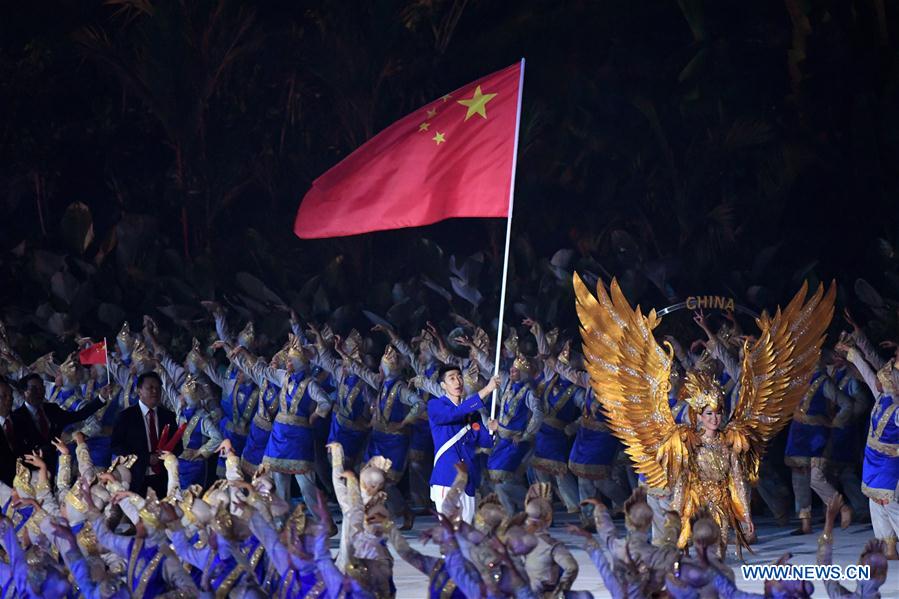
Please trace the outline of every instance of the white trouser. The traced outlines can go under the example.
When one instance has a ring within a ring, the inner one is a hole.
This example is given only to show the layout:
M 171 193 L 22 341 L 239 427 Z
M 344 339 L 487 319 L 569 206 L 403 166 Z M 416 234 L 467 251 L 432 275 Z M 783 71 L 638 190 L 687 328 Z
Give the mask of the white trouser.
M 474 497 L 468 495 L 463 492 L 458 496 L 461 504 L 461 517 L 467 524 L 472 524 L 476 509 L 476 502 Z M 444 499 L 451 488 L 450 486 L 430 485 L 430 496 L 436 507 L 437 512 L 445 515 L 446 513 L 443 508 Z
M 882 540 L 899 537 L 899 504 L 895 500 L 885 505 L 881 505 L 869 498 L 869 508 L 873 531 L 876 538 Z

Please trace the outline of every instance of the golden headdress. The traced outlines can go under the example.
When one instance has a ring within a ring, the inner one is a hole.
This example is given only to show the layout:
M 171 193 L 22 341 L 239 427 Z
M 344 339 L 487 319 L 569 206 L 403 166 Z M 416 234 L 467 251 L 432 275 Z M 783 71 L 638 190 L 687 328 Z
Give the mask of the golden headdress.
M 727 324 L 723 324 L 719 329 L 716 335 L 717 338 L 728 347 L 735 349 L 739 348 L 739 340 L 736 328 Z
M 564 365 L 569 365 L 571 358 L 571 352 L 570 345 L 566 345 L 563 349 L 557 356 L 558 362 Z
M 275 354 L 273 356 L 271 360 L 272 366 L 275 368 L 283 369 L 286 366 L 288 354 L 287 349 L 281 349 Z
M 231 539 L 235 538 L 233 527 L 233 522 L 231 514 L 226 502 L 220 502 L 217 507 L 211 523 L 211 528 L 219 535 L 227 539 Z
M 143 501 L 143 505 L 139 509 L 138 514 L 140 518 L 148 526 L 154 529 L 159 529 L 161 525 L 159 518 L 161 508 L 161 504 L 154 490 L 148 489 L 145 501 L 135 497 L 136 502 Z
M 518 352 L 513 362 L 512 366 L 520 371 L 524 371 L 531 372 L 533 368 L 533 363 L 529 357 L 522 353 Z
M 194 526 L 197 522 L 197 519 L 192 511 L 194 503 L 198 495 L 202 493 L 202 488 L 198 485 L 192 485 L 187 489 L 182 491 L 180 500 L 176 500 L 176 506 L 181 510 L 183 520 L 189 524 Z
M 510 328 L 510 331 L 507 337 L 503 343 L 508 355 L 512 355 L 514 356 L 519 354 L 519 342 L 517 330 L 514 328 Z
M 334 332 L 332 328 L 326 323 L 321 327 L 319 332 L 322 339 L 327 345 L 332 345 L 334 340 Z
M 137 456 L 133 454 L 130 454 L 126 456 L 117 456 L 106 470 L 107 473 L 116 474 L 117 468 L 121 467 L 129 470 L 137 462 Z
M 305 508 L 303 504 L 298 504 L 293 511 L 285 524 L 288 536 L 291 540 L 294 543 L 296 538 L 304 533 L 307 520 L 305 512 Z
M 138 364 L 149 365 L 152 360 L 152 356 L 143 342 L 138 340 L 133 343 L 133 348 L 131 354 L 132 364 Z
M 253 321 L 249 321 L 237 336 L 237 344 L 246 348 L 250 347 L 255 339 L 255 329 Z
M 551 351 L 555 347 L 559 337 L 560 331 L 558 327 L 553 328 L 545 333 L 545 339 Z
M 210 504 L 216 503 L 220 498 L 220 494 L 219 492 L 227 487 L 228 483 L 227 479 L 217 479 L 205 492 L 202 497 L 204 501 Z
M 185 361 L 188 366 L 195 366 L 199 371 L 205 364 L 205 360 L 200 342 L 195 336 L 192 341 L 192 347 L 190 351 L 186 356 Z
M 35 490 L 31 483 L 31 472 L 25 465 L 21 459 L 16 459 L 16 474 L 13 480 L 13 487 L 18 493 L 21 496 L 30 498 L 35 496 Z
M 68 519 L 70 524 L 74 524 L 84 519 L 75 517 L 71 510 L 75 510 L 78 514 L 83 516 L 87 511 L 87 505 L 83 496 L 83 492 L 80 485 L 73 485 L 65 495 L 65 501 L 69 507 L 68 512 Z
M 132 334 L 128 321 L 126 320 L 123 324 L 116 338 L 121 348 L 127 351 L 131 351 L 134 345 L 135 340 Z
M 388 370 L 395 371 L 399 366 L 399 354 L 392 344 L 388 344 L 385 349 L 381 359 L 381 363 L 386 366 Z
M 477 328 L 474 333 L 472 340 L 472 343 L 475 348 L 483 352 L 489 352 L 490 342 L 489 336 L 485 330 L 481 328 Z
M 707 406 L 716 411 L 723 405 L 724 393 L 722 388 L 715 377 L 707 371 L 701 370 L 691 370 L 686 376 L 679 393 L 681 398 L 697 413 L 701 413 Z
M 290 360 L 299 360 L 304 363 L 308 361 L 308 357 L 306 354 L 304 349 L 301 344 L 299 337 L 292 334 L 289 337 L 288 345 L 286 349 L 286 357 Z
M 75 357 L 76 353 L 71 353 L 59 367 L 60 372 L 65 379 L 72 381 L 77 377 L 78 371 L 78 362 Z
M 189 373 L 186 376 L 181 388 L 182 395 L 191 399 L 197 399 L 199 395 L 199 383 L 196 377 Z
M 343 352 L 352 359 L 357 361 L 361 361 L 361 353 L 363 341 L 362 337 L 358 330 L 352 329 L 343 342 Z

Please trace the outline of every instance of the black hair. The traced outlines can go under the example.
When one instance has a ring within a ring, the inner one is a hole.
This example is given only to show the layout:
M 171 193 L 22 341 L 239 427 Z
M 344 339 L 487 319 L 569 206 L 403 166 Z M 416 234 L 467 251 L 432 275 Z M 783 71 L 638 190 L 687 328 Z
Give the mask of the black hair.
M 446 374 L 453 371 L 457 371 L 462 375 L 462 369 L 458 366 L 450 364 L 444 364 L 439 367 L 438 373 L 437 382 L 442 383 Z
M 0 375 L 0 385 L 4 385 L 10 388 L 11 392 L 12 390 L 12 385 L 9 380 L 7 380 L 5 376 Z
M 155 379 L 162 387 L 162 380 L 160 376 L 154 371 L 148 371 L 138 376 L 136 386 L 137 388 L 141 388 L 145 380 L 150 379 Z
M 35 379 L 42 383 L 44 382 L 40 375 L 32 372 L 27 374 L 20 379 L 19 383 L 20 387 L 23 392 L 27 389 L 28 383 L 30 380 Z

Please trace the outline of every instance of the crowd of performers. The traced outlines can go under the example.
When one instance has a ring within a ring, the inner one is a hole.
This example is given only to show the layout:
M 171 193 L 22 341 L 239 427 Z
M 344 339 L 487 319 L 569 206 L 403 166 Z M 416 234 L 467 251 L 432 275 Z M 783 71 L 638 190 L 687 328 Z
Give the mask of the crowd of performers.
M 591 589 L 578 587 L 578 563 L 551 531 L 556 504 L 581 520 L 568 531 L 578 535 L 613 597 L 755 597 L 736 588 L 728 546 L 732 536 L 738 553 L 756 539 L 749 501 L 754 491 L 784 526 L 791 519 L 790 485 L 802 534 L 812 533 L 812 492 L 827 506 L 818 563 L 830 563 L 833 526 L 870 518 L 874 538 L 860 558 L 873 572 L 852 596 L 874 597 L 897 550 L 899 464 L 899 372 L 893 357 L 885 360 L 855 323 L 829 350 L 819 347 L 834 302 L 822 293 L 758 320 L 762 333 L 744 334 L 734 319 L 716 330 L 697 313 L 702 340 L 682 345 L 670 337 L 651 347 L 656 318 L 630 309 L 614 284 L 609 296 L 601 285 L 597 297 L 577 291 L 584 345 L 532 319 L 508 330 L 497 371 L 486 330 L 458 316 L 451 345 L 431 323 L 416 338 L 404 339 L 387 324 L 342 333 L 291 317 L 289 340 L 264 358 L 250 322 L 236 336 L 221 306 L 207 301 L 218 339 L 205 348 L 197 339 L 183 360 L 171 355 L 155 322 L 146 316 L 140 334 L 123 325 L 104 365 L 81 366 L 76 353 L 99 341 L 81 338 L 62 364 L 47 355 L 28 366 L 13 349 L 12 332 L 0 328 L 0 505 L 0 543 L 7 558 L 0 563 L 0 597 L 326 597 L 393 597 L 394 552 L 422 573 L 422 597 L 589 597 Z M 421 536 L 439 547 L 439 558 L 412 549 L 401 531 L 411 529 L 415 513 L 437 511 L 438 523 Z M 768 580 L 764 596 L 810 597 L 810 583 Z M 788 428 L 785 456 L 763 450 L 780 423 Z M 792 481 L 779 480 L 777 460 L 790 467 Z M 832 582 L 826 591 L 840 598 L 851 592 Z M 620 537 L 612 518 L 624 517 L 626 534 Z M 329 548 L 334 535 L 340 535 L 336 556 Z M 371 355 L 379 336 L 385 350 Z M 491 395 L 498 392 L 495 414 L 491 414 Z

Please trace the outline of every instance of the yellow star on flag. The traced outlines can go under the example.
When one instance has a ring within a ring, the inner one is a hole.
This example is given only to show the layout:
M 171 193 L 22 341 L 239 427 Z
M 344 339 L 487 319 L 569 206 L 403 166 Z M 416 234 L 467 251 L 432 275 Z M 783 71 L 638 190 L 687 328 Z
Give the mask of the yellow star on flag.
M 441 98 L 444 103 L 448 101 L 452 96 L 451 94 L 447 94 L 441 97 Z
M 480 85 L 476 87 L 474 94 L 471 98 L 463 100 L 459 100 L 458 103 L 468 108 L 464 121 L 466 121 L 475 114 L 479 114 L 482 118 L 486 119 L 486 104 L 496 96 L 497 93 L 483 94 Z
M 437 132 L 435 136 L 431 139 L 438 145 L 445 142 L 446 141 L 444 135 L 445 134 L 441 132 Z
M 430 123 L 426 122 L 424 122 L 420 124 L 419 128 L 419 132 L 428 131 Z
M 430 119 L 434 118 L 436 115 L 437 114 L 437 110 L 435 109 L 431 109 L 427 111 L 427 118 Z

